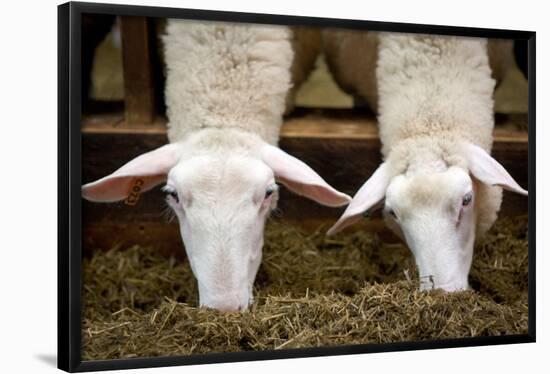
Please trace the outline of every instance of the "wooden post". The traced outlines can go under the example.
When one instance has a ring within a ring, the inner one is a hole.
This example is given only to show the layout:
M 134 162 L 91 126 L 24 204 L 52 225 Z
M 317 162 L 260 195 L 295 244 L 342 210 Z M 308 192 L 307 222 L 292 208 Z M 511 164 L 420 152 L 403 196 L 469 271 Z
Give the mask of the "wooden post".
M 147 17 L 121 16 L 121 24 L 122 48 L 123 56 L 123 66 L 125 97 L 125 115 L 127 124 L 135 124 L 152 123 L 155 115 L 155 104 L 153 74 L 151 57 L 152 57 L 148 22 Z

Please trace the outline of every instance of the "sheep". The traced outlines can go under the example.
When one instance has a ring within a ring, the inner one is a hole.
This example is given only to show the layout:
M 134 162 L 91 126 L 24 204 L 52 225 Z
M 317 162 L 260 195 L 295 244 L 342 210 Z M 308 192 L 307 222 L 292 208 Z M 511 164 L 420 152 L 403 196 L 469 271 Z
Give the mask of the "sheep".
M 503 188 L 524 195 L 528 195 L 498 162 L 490 156 L 494 120 L 492 96 L 495 84 L 489 64 L 486 39 L 477 38 L 381 33 L 377 38 L 378 48 L 376 76 L 379 128 L 384 161 L 358 191 L 341 217 L 327 233 L 331 235 L 359 220 L 363 214 L 379 205 L 384 207 L 383 214 L 386 224 L 406 242 L 414 255 L 419 274 L 421 289 L 441 288 L 447 291 L 467 290 L 475 237 L 480 238 L 493 224 L 500 208 Z
M 191 267 L 198 283 L 199 305 L 229 312 L 245 310 L 253 300 L 253 283 L 261 261 L 264 225 L 269 214 L 276 206 L 278 198 L 278 181 L 294 192 L 327 206 L 335 207 L 347 204 L 351 198 L 333 188 L 308 166 L 277 147 L 282 118 L 291 85 L 291 73 L 294 56 L 292 48 L 293 34 L 288 27 L 189 21 L 185 20 L 169 20 L 164 38 L 166 69 L 165 95 L 167 108 L 169 144 L 135 158 L 110 175 L 82 187 L 83 197 L 91 201 L 110 202 L 125 199 L 136 182 L 143 192 L 165 181 L 166 200 L 178 219 L 180 232 Z

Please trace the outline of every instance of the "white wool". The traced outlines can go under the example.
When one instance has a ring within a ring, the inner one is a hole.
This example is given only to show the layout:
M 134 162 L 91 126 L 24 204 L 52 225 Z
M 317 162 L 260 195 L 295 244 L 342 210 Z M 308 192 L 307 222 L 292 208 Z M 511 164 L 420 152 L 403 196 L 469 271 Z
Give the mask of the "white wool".
M 386 157 L 390 150 L 402 140 L 421 137 L 440 138 L 444 140 L 467 140 L 489 151 L 492 143 L 492 132 L 494 124 L 493 111 L 493 94 L 495 83 L 491 76 L 487 52 L 487 43 L 486 39 L 474 38 L 396 34 L 381 34 L 377 72 L 379 107 L 380 138 L 383 144 L 383 153 Z
M 164 38 L 167 80 L 165 89 L 168 120 L 168 138 L 172 142 L 185 140 L 195 130 L 207 128 L 235 128 L 258 134 L 262 139 L 271 144 L 277 143 L 284 110 L 286 96 L 291 84 L 290 70 L 293 59 L 291 40 L 292 34 L 289 28 L 281 26 L 269 26 L 181 20 L 169 20 Z

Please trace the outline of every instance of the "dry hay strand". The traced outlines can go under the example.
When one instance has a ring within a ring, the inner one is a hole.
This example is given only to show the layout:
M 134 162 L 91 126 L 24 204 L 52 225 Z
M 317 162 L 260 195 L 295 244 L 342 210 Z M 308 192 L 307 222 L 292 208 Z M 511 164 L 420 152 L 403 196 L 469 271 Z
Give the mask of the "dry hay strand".
M 83 360 L 90 360 L 192 354 L 197 353 L 282 349 L 321 346 L 379 343 L 494 335 L 522 334 L 527 332 L 527 217 L 500 220 L 483 241 L 476 247 L 470 279 L 474 290 L 447 294 L 441 291 L 420 292 L 415 277 L 414 260 L 404 245 L 383 243 L 376 235 L 360 232 L 326 239 L 323 229 L 309 235 L 280 223 L 272 222 L 267 227 L 263 262 L 257 278 L 254 304 L 245 313 L 224 313 L 197 307 L 197 290 L 188 263 L 162 257 L 153 250 L 136 246 L 125 249 L 115 248 L 106 252 L 98 251 L 83 262 Z

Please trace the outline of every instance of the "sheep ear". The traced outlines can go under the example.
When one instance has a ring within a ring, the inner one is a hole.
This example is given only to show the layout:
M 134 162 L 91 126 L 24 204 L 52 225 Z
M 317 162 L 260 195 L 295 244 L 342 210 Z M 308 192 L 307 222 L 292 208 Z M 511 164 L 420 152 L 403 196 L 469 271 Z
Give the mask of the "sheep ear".
M 138 186 L 141 193 L 149 190 L 166 180 L 166 176 L 168 172 L 177 162 L 177 150 L 178 148 L 176 144 L 169 144 L 157 149 L 141 155 L 129 162 L 113 173 L 96 181 L 82 186 L 82 195 L 85 199 L 96 202 L 113 202 L 122 200 L 128 197 L 133 186 Z
M 502 187 L 504 189 L 524 195 L 528 195 L 528 191 L 524 190 L 512 177 L 503 166 L 488 154 L 485 150 L 478 146 L 467 142 L 465 145 L 465 153 L 468 163 L 468 168 L 472 175 L 483 183 L 489 185 Z
M 386 163 L 382 163 L 368 180 L 363 185 L 356 194 L 339 220 L 328 230 L 327 235 L 332 235 L 353 224 L 360 220 L 364 213 L 375 206 L 384 199 L 387 187 L 389 183 L 391 174 L 390 174 L 388 165 Z
M 323 180 L 316 172 L 303 162 L 274 146 L 265 144 L 261 150 L 261 158 L 273 171 L 277 180 L 295 193 L 306 197 L 326 206 L 335 207 L 346 205 L 351 201 L 351 197 L 336 190 Z

